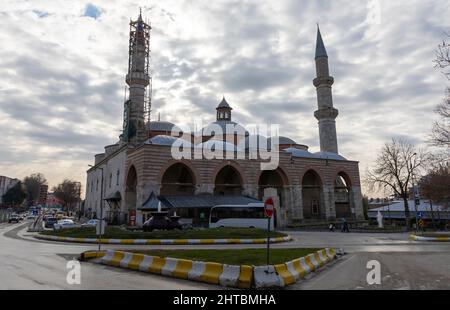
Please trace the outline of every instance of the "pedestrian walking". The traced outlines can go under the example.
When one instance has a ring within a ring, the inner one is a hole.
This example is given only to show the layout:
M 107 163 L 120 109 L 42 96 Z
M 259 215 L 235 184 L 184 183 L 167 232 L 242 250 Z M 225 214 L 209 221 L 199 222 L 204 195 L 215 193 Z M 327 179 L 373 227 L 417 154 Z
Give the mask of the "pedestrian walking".
M 342 222 L 341 232 L 345 233 L 349 233 L 349 228 L 347 220 L 344 218 L 343 217 Z

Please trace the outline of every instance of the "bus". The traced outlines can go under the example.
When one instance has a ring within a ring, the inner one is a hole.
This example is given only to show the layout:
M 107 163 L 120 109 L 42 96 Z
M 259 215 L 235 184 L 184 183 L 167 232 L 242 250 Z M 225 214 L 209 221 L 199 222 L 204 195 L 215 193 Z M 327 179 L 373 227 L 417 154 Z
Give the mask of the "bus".
M 224 227 L 241 228 L 254 228 L 267 229 L 268 224 L 268 220 L 265 215 L 263 203 L 253 203 L 255 204 L 243 205 L 221 205 L 211 208 L 209 226 L 209 228 L 220 228 Z M 272 216 L 271 223 L 271 228 L 274 229 L 274 220 Z

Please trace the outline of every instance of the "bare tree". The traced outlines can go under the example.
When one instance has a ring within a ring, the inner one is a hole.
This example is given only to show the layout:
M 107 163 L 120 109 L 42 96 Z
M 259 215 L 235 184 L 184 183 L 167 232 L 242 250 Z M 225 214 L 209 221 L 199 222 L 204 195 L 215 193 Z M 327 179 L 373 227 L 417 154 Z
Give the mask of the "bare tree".
M 414 145 L 403 139 L 393 139 L 391 143 L 386 143 L 376 161 L 374 168 L 367 171 L 365 180 L 371 190 L 383 190 L 402 198 L 404 203 L 406 226 L 408 230 L 410 227 L 410 212 L 408 203 L 409 197 L 409 190 L 412 186 L 414 181 L 413 177 L 418 177 L 422 170 L 425 166 L 429 159 L 428 153 L 421 149 L 417 149 Z
M 435 155 L 426 175 L 420 180 L 419 184 L 421 196 L 430 200 L 435 203 L 442 204 L 443 206 L 448 208 L 450 205 L 450 161 L 446 158 L 440 154 Z
M 443 102 L 436 108 L 435 112 L 440 116 L 440 120 L 435 123 L 433 127 L 431 139 L 431 144 L 435 146 L 442 146 L 450 148 L 450 87 L 447 90 L 447 95 Z M 434 61 L 436 68 L 440 69 L 445 76 L 450 80 L 450 44 L 444 40 L 442 44 L 438 46 L 436 53 L 436 57 Z M 445 34 L 450 38 L 450 33 Z
M 65 179 L 62 183 L 57 186 L 53 187 L 55 197 L 62 201 L 66 210 L 71 210 L 74 203 L 80 201 L 81 183 L 74 181 Z
M 25 187 L 27 194 L 27 199 L 29 203 L 33 203 L 37 201 L 39 197 L 40 191 L 42 186 L 47 185 L 47 181 L 43 174 L 40 173 L 36 173 L 31 175 L 24 178 L 23 184 Z
M 434 61 L 435 65 L 436 68 L 440 69 L 447 78 L 450 79 L 450 45 L 447 41 L 443 40 L 443 43 L 439 45 L 437 50 L 436 51 L 436 57 Z M 445 33 L 445 34 L 449 39 L 450 37 L 450 33 Z
M 435 112 L 440 116 L 440 120 L 435 123 L 432 130 L 431 140 L 430 142 L 433 146 L 444 147 L 450 148 L 450 88 L 447 90 L 448 94 L 444 101 L 436 108 Z

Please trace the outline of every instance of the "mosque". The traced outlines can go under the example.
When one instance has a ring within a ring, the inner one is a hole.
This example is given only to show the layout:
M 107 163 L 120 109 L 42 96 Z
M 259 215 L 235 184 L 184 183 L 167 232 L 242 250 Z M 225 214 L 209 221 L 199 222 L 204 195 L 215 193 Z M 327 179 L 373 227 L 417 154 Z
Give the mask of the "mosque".
M 234 122 L 232 117 L 233 107 L 224 99 L 215 107 L 216 121 L 198 131 L 183 132 L 177 125 L 162 121 L 151 121 L 147 116 L 150 103 L 148 94 L 151 87 L 151 77 L 149 71 L 150 37 L 151 26 L 140 15 L 137 20 L 130 23 L 129 68 L 126 77 L 128 96 L 124 104 L 124 116 L 123 131 L 117 143 L 104 147 L 104 152 L 95 155 L 95 162 L 87 172 L 85 212 L 94 217 L 100 217 L 101 209 L 109 224 L 123 224 L 140 227 L 159 204 L 170 212 L 175 212 L 195 226 L 208 226 L 210 208 L 217 205 L 240 205 L 263 201 L 271 196 L 275 203 L 275 222 L 278 229 L 305 223 L 324 222 L 342 218 L 359 220 L 364 218 L 358 161 L 347 160 L 339 154 L 336 127 L 338 112 L 333 106 L 332 87 L 334 80 L 329 71 L 328 57 L 321 34 L 318 28 L 315 56 L 316 78 L 312 81 L 317 90 L 318 108 L 314 115 L 318 122 L 320 141 L 320 152 L 315 153 L 309 152 L 309 147 L 284 136 L 257 137 L 244 127 Z M 269 169 L 262 169 L 268 158 L 254 156 L 255 141 L 264 141 L 268 147 L 265 151 L 277 155 L 277 164 Z M 201 152 L 199 157 L 197 150 L 208 150 L 220 155 L 213 158 Z M 193 155 L 176 158 L 173 153 L 173 149 L 182 150 L 184 154 Z M 228 127 L 234 128 L 230 133 Z

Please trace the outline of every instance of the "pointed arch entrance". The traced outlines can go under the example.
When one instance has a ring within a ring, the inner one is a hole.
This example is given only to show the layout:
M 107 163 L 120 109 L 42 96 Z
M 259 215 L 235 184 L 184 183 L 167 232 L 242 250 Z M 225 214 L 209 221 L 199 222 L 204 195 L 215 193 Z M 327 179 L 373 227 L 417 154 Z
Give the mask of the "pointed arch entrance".
M 215 182 L 214 195 L 225 196 L 239 196 L 242 194 L 243 186 L 242 176 L 237 169 L 230 165 L 227 165 L 220 170 L 217 174 L 215 178 Z
M 138 183 L 137 172 L 134 166 L 131 166 L 128 172 L 126 180 L 125 199 L 125 211 L 123 217 L 120 221 L 130 225 L 134 226 L 135 222 L 137 203 L 137 185 Z
M 352 218 L 351 203 L 351 186 L 350 179 L 346 173 L 341 172 L 337 174 L 335 181 L 334 188 L 335 205 L 336 215 L 337 218 Z
M 261 200 L 268 197 L 265 197 L 267 192 L 270 191 L 276 194 L 279 205 L 280 210 L 284 208 L 287 205 L 286 200 L 286 188 L 289 184 L 288 178 L 282 169 L 280 168 L 275 170 L 271 170 L 263 171 L 260 175 L 258 181 L 258 198 Z M 274 218 L 275 228 L 279 225 L 277 225 L 280 215 L 275 208 Z
M 195 194 L 195 190 L 196 182 L 193 171 L 186 165 L 182 163 L 175 163 L 166 170 L 163 175 L 161 180 L 161 184 L 160 195 L 165 196 L 189 196 Z
M 303 216 L 305 220 L 314 219 L 322 219 L 324 215 L 322 211 L 322 181 L 318 173 L 314 170 L 310 170 L 305 173 L 302 179 L 302 186 L 303 208 Z

